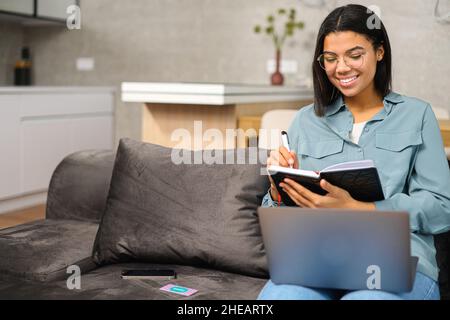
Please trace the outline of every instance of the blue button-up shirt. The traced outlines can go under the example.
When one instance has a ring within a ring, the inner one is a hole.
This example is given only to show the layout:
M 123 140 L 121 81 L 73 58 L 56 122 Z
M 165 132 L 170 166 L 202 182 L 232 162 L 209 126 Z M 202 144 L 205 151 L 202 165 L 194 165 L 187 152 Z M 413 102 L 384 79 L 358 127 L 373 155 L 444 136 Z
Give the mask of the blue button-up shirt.
M 409 212 L 410 218 L 412 255 L 419 257 L 418 270 L 437 281 L 438 275 L 433 235 L 450 230 L 450 172 L 438 123 L 429 104 L 421 100 L 392 92 L 383 98 L 384 108 L 367 122 L 357 145 L 349 139 L 349 134 L 352 130 L 354 121 L 353 116 L 345 104 L 342 96 L 326 109 L 324 118 L 315 115 L 313 105 L 306 106 L 298 111 L 288 131 L 292 150 L 296 150 L 301 169 L 310 170 L 321 170 L 328 166 L 342 162 L 369 159 L 373 160 L 378 170 L 386 200 L 374 202 L 378 210 L 396 210 Z M 263 199 L 262 206 L 276 206 L 269 193 Z

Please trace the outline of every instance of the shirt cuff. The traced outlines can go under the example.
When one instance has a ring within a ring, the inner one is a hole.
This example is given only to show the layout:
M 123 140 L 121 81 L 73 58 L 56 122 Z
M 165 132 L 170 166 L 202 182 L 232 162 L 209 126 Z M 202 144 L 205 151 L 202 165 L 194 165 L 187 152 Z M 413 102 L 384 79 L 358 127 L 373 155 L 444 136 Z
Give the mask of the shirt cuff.
M 375 201 L 374 203 L 377 210 L 382 211 L 391 211 L 394 209 L 392 203 L 393 202 L 389 199 L 384 199 L 386 200 Z
M 270 187 L 268 191 L 266 194 L 263 199 L 262 204 L 263 207 L 278 207 L 283 205 L 282 202 L 279 206 L 278 201 L 273 201 L 270 191 Z

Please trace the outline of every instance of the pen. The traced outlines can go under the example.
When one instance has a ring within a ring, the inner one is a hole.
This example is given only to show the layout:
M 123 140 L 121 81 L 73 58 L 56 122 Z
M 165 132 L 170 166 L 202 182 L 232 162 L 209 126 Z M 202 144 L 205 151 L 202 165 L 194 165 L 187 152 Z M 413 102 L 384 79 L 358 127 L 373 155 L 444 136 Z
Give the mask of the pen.
M 287 152 L 291 152 L 291 148 L 290 150 L 288 135 L 286 131 L 282 131 L 281 133 L 282 145 L 289 151 Z M 290 168 L 293 168 L 293 166 L 294 165 L 290 164 Z

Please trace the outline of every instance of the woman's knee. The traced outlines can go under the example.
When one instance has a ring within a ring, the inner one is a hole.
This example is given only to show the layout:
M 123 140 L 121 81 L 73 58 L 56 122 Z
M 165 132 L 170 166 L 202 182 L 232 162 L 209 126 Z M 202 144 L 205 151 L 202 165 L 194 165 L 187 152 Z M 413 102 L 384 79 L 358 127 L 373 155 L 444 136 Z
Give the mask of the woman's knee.
M 353 291 L 344 295 L 341 299 L 342 300 L 401 300 L 403 299 L 399 296 L 395 294 L 384 291 L 376 290 L 359 290 L 357 291 Z
M 373 290 L 354 291 L 342 297 L 342 300 L 439 300 L 440 297 L 439 292 L 439 288 L 437 282 L 425 275 L 419 272 L 417 272 L 413 287 L 410 292 L 400 293 L 396 294 L 383 291 Z
M 295 285 L 278 285 L 269 280 L 261 291 L 258 297 L 258 300 L 331 300 L 332 298 L 331 294 L 326 290 L 314 289 L 306 287 Z

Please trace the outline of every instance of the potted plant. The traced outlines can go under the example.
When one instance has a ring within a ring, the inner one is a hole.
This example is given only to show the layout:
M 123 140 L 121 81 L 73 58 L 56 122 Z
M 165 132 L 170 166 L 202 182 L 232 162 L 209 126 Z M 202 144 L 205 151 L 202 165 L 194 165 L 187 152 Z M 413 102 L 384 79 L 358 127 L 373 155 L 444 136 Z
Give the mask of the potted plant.
M 277 10 L 277 17 L 274 15 L 269 15 L 266 20 L 267 24 L 264 30 L 267 35 L 271 36 L 276 50 L 276 68 L 275 72 L 271 76 L 271 85 L 282 85 L 284 81 L 284 78 L 280 71 L 281 52 L 286 39 L 289 37 L 293 36 L 296 29 L 304 29 L 304 22 L 296 20 L 296 11 L 293 7 L 289 10 L 283 9 L 282 8 Z M 280 24 L 283 25 L 283 31 L 282 33 L 276 28 L 276 24 L 278 21 L 278 19 L 283 19 Z M 255 33 L 262 33 L 263 29 L 261 25 L 257 25 L 253 28 Z

